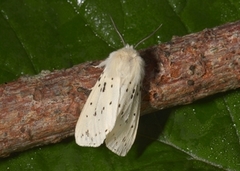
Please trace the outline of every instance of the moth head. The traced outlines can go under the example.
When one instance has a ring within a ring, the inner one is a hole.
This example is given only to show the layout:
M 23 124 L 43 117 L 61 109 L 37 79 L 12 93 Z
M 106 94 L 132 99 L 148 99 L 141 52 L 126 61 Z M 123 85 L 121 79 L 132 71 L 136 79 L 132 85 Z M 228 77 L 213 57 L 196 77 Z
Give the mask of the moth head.
M 115 55 L 119 57 L 120 58 L 122 59 L 120 60 L 127 60 L 129 61 L 139 56 L 138 52 L 134 49 L 134 47 L 127 44 L 126 46 L 116 51 L 115 50 Z

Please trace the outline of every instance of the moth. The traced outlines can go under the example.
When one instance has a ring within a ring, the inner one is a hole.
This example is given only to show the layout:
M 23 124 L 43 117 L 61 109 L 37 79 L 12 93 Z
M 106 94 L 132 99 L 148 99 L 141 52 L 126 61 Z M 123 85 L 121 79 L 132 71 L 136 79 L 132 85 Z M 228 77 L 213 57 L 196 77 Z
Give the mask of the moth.
M 126 44 L 111 17 L 110 18 L 114 27 L 125 47 L 111 53 L 108 58 L 96 67 L 104 67 L 104 69 L 98 80 L 94 86 L 82 110 L 75 129 L 75 137 L 76 143 L 80 146 L 99 147 L 105 139 L 106 146 L 113 152 L 120 156 L 125 156 L 128 152 L 134 142 L 136 136 L 140 114 L 141 98 L 141 86 L 144 76 L 144 69 L 145 63 L 133 46 Z M 137 46 L 155 33 L 161 26 L 161 24 L 155 31 L 138 43 L 135 47 Z

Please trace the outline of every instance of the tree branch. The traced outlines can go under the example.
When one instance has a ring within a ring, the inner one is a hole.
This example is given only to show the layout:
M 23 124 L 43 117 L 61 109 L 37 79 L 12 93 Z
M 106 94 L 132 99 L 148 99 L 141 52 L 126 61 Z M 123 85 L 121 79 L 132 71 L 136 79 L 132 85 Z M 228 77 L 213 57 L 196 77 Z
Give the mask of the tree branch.
M 139 51 L 146 63 L 146 75 L 143 86 L 142 114 L 146 114 L 161 109 L 173 106 L 186 104 L 216 93 L 238 88 L 240 84 L 240 21 L 235 23 L 231 23 L 211 29 L 207 29 L 201 32 L 188 35 L 181 37 L 174 37 L 170 42 Z M 0 86 L 0 157 L 6 157 L 11 153 L 50 143 L 55 143 L 69 136 L 73 135 L 76 122 L 92 86 L 93 86 L 103 69 L 93 67 L 100 62 L 87 62 L 65 70 L 59 70 L 51 72 L 47 71 L 43 71 L 39 75 L 28 77 L 22 77 L 15 81 Z

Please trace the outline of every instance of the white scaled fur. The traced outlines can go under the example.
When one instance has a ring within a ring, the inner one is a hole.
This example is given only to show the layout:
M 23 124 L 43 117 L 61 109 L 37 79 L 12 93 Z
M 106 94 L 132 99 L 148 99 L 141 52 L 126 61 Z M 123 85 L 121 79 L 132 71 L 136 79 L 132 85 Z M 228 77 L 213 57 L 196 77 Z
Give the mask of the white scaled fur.
M 125 47 L 111 53 L 108 58 L 99 65 L 99 67 L 105 67 L 103 72 L 93 88 L 81 113 L 76 126 L 75 133 L 76 143 L 81 146 L 88 146 L 95 147 L 100 146 L 105 139 L 106 146 L 115 153 L 121 156 L 125 156 L 130 149 L 135 139 L 140 115 L 141 95 L 141 85 L 144 74 L 144 62 L 137 52 L 132 46 L 126 45 Z

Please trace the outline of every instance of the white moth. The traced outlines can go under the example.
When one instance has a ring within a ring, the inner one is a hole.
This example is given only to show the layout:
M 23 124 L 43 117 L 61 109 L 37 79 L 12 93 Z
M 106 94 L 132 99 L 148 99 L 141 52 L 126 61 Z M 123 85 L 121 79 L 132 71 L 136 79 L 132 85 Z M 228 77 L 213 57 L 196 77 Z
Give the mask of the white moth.
M 96 147 L 100 146 L 105 139 L 106 146 L 113 152 L 121 156 L 125 156 L 130 149 L 135 139 L 137 131 L 140 114 L 141 98 L 141 86 L 144 75 L 144 62 L 137 51 L 133 47 L 126 44 L 125 47 L 111 53 L 107 59 L 101 63 L 98 67 L 105 67 L 103 72 L 93 88 L 82 110 L 75 129 L 75 135 L 76 143 L 81 146 L 85 146 Z M 119 35 L 123 43 L 125 44 L 123 39 L 116 27 L 112 19 L 111 19 L 115 29 Z M 161 27 L 160 26 L 153 33 L 138 43 L 137 45 L 145 40 L 157 31 Z

